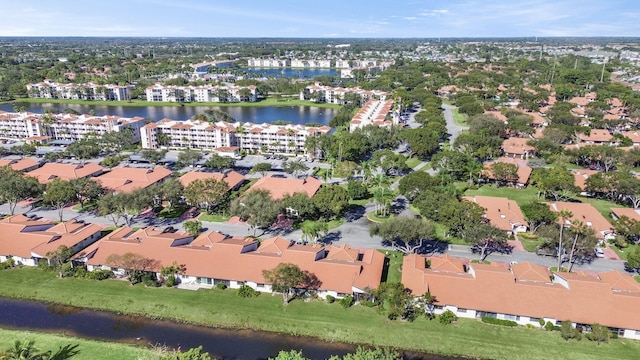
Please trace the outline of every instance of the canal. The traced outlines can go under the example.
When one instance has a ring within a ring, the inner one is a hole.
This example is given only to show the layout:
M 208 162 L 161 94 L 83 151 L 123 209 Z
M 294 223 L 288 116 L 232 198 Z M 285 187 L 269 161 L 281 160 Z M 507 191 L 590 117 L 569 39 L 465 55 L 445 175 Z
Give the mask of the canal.
M 279 120 L 295 124 L 317 123 L 327 125 L 334 116 L 338 113 L 338 109 L 307 106 L 280 106 L 266 107 L 232 106 L 219 107 L 211 106 L 120 106 L 65 104 L 39 103 L 17 103 L 17 105 L 25 106 L 27 111 L 37 113 L 42 113 L 46 110 L 51 110 L 55 113 L 62 113 L 67 108 L 71 109 L 83 114 L 89 114 L 92 109 L 96 115 L 115 115 L 128 118 L 138 116 L 156 121 L 166 118 L 177 120 L 186 120 L 198 114 L 203 114 L 205 110 L 216 109 L 229 114 L 237 121 L 259 123 L 272 123 Z M 0 104 L 0 110 L 11 112 L 15 110 L 13 103 Z
M 0 298 L 0 327 L 11 329 L 40 331 L 100 340 L 133 344 L 141 346 L 162 345 L 185 350 L 193 347 L 202 346 L 204 351 L 208 352 L 217 359 L 244 359 L 251 360 L 275 357 L 280 350 L 301 350 L 306 357 L 313 359 L 326 359 L 333 355 L 342 355 L 355 352 L 356 345 L 323 341 L 312 338 L 246 330 L 237 330 L 210 328 L 177 323 L 173 322 L 85 309 L 69 306 L 43 303 L 31 301 Z M 404 353 L 405 359 L 418 360 L 455 360 L 453 358 L 417 353 Z

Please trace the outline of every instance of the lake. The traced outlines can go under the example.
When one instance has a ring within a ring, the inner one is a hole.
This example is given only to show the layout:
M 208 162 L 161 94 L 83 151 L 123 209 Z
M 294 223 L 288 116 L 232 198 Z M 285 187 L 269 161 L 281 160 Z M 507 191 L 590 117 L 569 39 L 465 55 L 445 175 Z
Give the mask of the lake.
M 56 333 L 79 337 L 147 346 L 161 344 L 174 348 L 186 349 L 202 345 L 204 350 L 219 359 L 265 359 L 276 356 L 280 350 L 301 350 L 306 357 L 313 359 L 326 359 L 333 355 L 341 355 L 354 352 L 357 346 L 350 344 L 327 342 L 310 338 L 247 330 L 236 330 L 209 328 L 132 316 L 120 315 L 108 312 L 89 310 L 70 306 L 50 304 L 31 301 L 0 298 L 0 327 L 14 329 Z M 453 358 L 417 353 L 404 353 L 405 359 L 418 360 L 455 360 Z
M 46 110 L 51 109 L 56 113 L 60 113 L 69 108 L 87 115 L 92 109 L 98 116 L 109 115 L 115 115 L 128 118 L 139 116 L 157 121 L 166 118 L 177 120 L 186 120 L 209 109 L 216 109 L 228 113 L 237 121 L 259 123 L 270 123 L 281 120 L 296 124 L 319 123 L 327 126 L 331 119 L 337 115 L 338 109 L 304 106 L 251 107 L 239 106 L 218 107 L 214 106 L 118 106 L 96 105 L 62 104 L 30 103 L 22 103 L 18 105 L 24 105 L 29 112 L 42 113 Z M 0 104 L 0 110 L 12 112 L 15 104 Z
M 336 69 L 301 68 L 293 68 L 287 67 L 285 68 L 241 68 L 241 70 L 256 78 L 264 77 L 266 78 L 270 77 L 281 78 L 289 78 L 312 79 L 317 76 L 325 76 L 340 77 L 340 70 Z

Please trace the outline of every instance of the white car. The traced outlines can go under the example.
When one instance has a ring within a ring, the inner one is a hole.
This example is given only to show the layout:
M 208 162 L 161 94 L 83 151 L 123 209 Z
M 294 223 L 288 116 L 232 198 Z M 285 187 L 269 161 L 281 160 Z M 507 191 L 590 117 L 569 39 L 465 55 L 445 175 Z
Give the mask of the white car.
M 600 258 L 604 258 L 605 256 L 604 252 L 602 248 L 595 248 L 595 253 L 596 257 Z

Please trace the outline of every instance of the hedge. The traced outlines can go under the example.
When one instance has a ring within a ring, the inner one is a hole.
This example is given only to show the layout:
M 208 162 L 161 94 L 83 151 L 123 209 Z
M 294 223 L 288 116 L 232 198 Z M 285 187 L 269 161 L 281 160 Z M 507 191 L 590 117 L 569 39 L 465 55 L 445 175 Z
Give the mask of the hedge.
M 514 327 L 518 325 L 515 321 L 505 320 L 495 318 L 487 317 L 483 317 L 481 318 L 482 322 L 497 325 L 512 327 Z

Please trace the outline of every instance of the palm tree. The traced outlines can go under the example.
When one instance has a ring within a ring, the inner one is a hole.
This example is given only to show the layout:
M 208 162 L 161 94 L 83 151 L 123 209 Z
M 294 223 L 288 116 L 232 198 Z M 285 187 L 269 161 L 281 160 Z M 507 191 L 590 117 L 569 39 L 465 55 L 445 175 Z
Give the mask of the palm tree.
M 388 216 L 388 208 L 390 203 L 394 196 L 393 192 L 389 188 L 379 187 L 374 193 L 374 198 L 376 205 L 375 213 L 381 213 L 380 215 L 384 217 Z
M 571 272 L 573 265 L 573 257 L 576 247 L 577 242 L 579 237 L 587 235 L 590 229 L 587 225 L 577 219 L 572 222 L 572 226 L 571 231 L 575 234 L 571 250 L 569 256 L 569 272 Z
M 561 222 L 560 227 L 560 231 L 558 249 L 557 255 L 558 257 L 558 262 L 557 271 L 560 271 L 561 269 L 563 254 L 563 230 L 565 226 L 566 220 L 567 219 L 573 216 L 573 214 L 568 210 L 564 209 L 559 212 Z
M 7 349 L 1 357 L 2 360 L 64 360 L 69 359 L 81 352 L 77 349 L 79 346 L 78 344 L 74 345 L 68 344 L 60 348 L 54 352 L 50 350 L 49 351 L 41 352 L 35 347 L 35 340 L 31 340 L 27 342 L 23 342 L 19 340 L 16 340 L 13 347 Z

